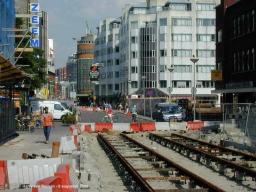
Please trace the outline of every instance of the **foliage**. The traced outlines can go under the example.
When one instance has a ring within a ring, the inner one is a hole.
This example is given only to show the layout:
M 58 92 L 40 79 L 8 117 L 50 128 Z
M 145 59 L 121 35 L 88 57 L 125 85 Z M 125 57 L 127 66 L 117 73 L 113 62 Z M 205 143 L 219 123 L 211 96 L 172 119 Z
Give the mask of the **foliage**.
M 67 112 L 63 117 L 62 119 L 62 123 L 65 124 L 75 124 L 76 122 L 76 117 L 75 112 L 69 113 L 71 112 Z
M 19 58 L 16 64 L 17 65 L 28 65 L 31 67 L 21 67 L 20 69 L 25 72 L 33 75 L 33 79 L 27 79 L 24 84 L 29 84 L 31 85 L 30 89 L 34 89 L 42 87 L 46 82 L 46 72 L 45 70 L 47 61 L 45 60 L 47 59 L 42 59 L 42 57 L 44 53 L 44 51 L 37 48 L 33 48 L 33 52 L 23 52 L 21 56 L 23 58 Z M 16 18 L 16 28 L 21 28 L 24 23 L 23 19 L 21 18 Z M 29 38 L 24 38 L 19 47 L 19 48 L 23 48 L 29 40 Z M 18 45 L 21 40 L 21 38 L 16 38 L 16 46 L 18 46 Z M 26 33 L 22 32 L 16 32 L 16 34 L 22 35 Z M 39 59 L 35 59 L 35 55 L 39 55 Z M 15 57 L 18 57 L 20 53 L 16 53 Z M 31 34 L 30 32 L 27 34 Z

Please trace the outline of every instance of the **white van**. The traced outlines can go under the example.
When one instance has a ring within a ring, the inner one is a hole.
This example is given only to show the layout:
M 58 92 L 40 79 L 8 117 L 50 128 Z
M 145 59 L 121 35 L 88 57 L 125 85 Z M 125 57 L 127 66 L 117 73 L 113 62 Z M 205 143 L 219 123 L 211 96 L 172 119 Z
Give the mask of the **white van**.
M 64 107 L 64 105 L 63 107 L 59 101 L 49 100 L 34 100 L 30 101 L 30 108 L 31 112 L 35 111 L 39 114 L 41 114 L 42 113 L 44 108 L 47 107 L 48 107 L 48 111 L 52 113 L 54 119 L 59 119 L 61 120 L 66 113 L 70 113 L 72 112 Z

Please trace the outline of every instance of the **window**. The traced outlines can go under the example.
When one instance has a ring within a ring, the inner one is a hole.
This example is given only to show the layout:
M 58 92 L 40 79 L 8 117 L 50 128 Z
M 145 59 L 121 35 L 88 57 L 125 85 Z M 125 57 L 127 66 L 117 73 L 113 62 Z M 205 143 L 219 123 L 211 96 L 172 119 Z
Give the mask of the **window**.
M 159 37 L 159 41 L 165 41 L 166 37 L 166 34 L 160 34 Z
M 119 78 L 119 72 L 117 70 L 115 73 L 115 78 Z
M 172 41 L 186 41 L 191 42 L 192 40 L 192 35 L 190 34 L 173 34 L 172 37 Z
M 133 36 L 135 37 L 131 37 L 131 43 L 135 44 L 136 42 L 137 44 L 137 37 Z
M 184 81 L 177 81 L 177 88 L 186 88 L 186 82 Z
M 131 87 L 134 88 L 138 88 L 138 82 L 136 81 L 132 81 L 131 83 Z
M 163 18 L 161 19 L 160 20 L 160 26 L 167 26 L 167 18 Z
M 57 104 L 54 104 L 54 110 L 56 110 L 61 111 L 62 109 L 61 105 Z
M 191 9 L 191 5 L 189 4 L 183 4 L 173 3 L 175 4 L 170 4 L 169 6 L 170 10 L 177 11 L 183 11 L 190 10 Z
M 217 42 L 222 42 L 222 29 L 220 29 L 219 31 L 218 29 L 217 36 Z
M 137 52 L 131 52 L 131 58 L 137 58 Z
M 119 90 L 119 84 L 115 84 L 115 89 L 116 91 Z
M 173 49 L 172 52 L 172 56 L 175 57 L 191 57 L 191 50 L 181 50 Z
M 108 35 L 108 42 L 113 41 L 113 35 L 111 34 L 112 35 Z
M 131 29 L 138 29 L 138 21 L 132 21 L 131 24 Z
M 174 65 L 174 71 L 176 72 L 183 73 L 187 73 L 185 72 L 189 73 L 192 72 L 191 67 L 191 65 Z
M 161 81 L 160 82 L 160 88 L 166 88 L 167 86 L 167 81 L 165 80 Z
M 172 25 L 175 26 L 191 26 L 192 24 L 192 20 L 189 18 L 173 18 L 172 21 Z
M 131 73 L 137 73 L 137 69 L 138 71 L 137 67 L 131 67 Z
M 167 50 L 160 50 L 160 57 L 166 57 L 167 55 Z
M 115 40 L 119 40 L 119 34 L 115 34 Z
M 211 34 L 197 34 L 197 41 L 205 41 L 203 42 L 215 41 L 215 35 Z
M 197 26 L 215 26 L 215 19 L 197 19 L 197 20 L 196 23 L 197 21 Z
M 215 50 L 197 50 L 197 57 L 202 57 L 206 58 L 211 57 L 215 57 Z
M 166 65 L 160 65 L 160 69 L 159 67 L 160 72 L 165 72 L 166 68 Z
M 119 59 L 116 59 L 115 61 L 115 65 L 119 65 Z
M 115 48 L 115 52 L 118 53 L 119 51 L 119 47 L 117 45 Z
M 215 4 L 209 3 L 197 3 L 196 8 L 197 10 L 202 11 L 214 11 Z

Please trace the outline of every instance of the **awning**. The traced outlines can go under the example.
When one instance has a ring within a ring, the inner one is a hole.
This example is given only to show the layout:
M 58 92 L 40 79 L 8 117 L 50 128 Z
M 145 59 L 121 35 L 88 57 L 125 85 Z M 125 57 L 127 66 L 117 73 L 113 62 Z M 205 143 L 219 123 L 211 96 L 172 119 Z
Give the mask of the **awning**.
M 3 86 L 8 86 L 17 84 L 17 81 L 20 80 L 24 79 L 31 78 L 31 75 L 28 74 L 22 71 L 17 68 L 11 63 L 3 57 L 0 54 L 0 85 Z
M 85 94 L 76 94 L 77 97 L 87 97 L 91 95 L 89 94 L 83 93 Z
M 244 88 L 238 89 L 240 88 L 234 89 L 224 89 L 216 90 L 212 90 L 211 93 L 237 93 L 250 92 L 254 92 L 256 91 L 256 87 L 252 87 L 254 88 Z

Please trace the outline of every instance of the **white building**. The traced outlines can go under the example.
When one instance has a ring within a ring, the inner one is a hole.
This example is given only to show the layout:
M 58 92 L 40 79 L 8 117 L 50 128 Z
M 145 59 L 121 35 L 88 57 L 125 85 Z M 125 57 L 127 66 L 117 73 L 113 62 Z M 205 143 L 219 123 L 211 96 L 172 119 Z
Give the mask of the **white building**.
M 139 3 L 134 5 L 126 4 L 122 11 L 122 17 L 117 19 L 107 19 L 100 23 L 98 36 L 95 42 L 95 62 L 104 64 L 104 67 L 100 69 L 100 76 L 98 88 L 99 95 L 106 95 L 110 96 L 116 93 L 126 94 L 130 95 L 135 93 L 140 94 L 146 89 L 146 97 L 149 90 L 153 90 L 155 94 L 157 89 L 169 96 L 167 88 L 172 86 L 173 90 L 171 94 L 173 100 L 181 98 L 187 98 L 192 100 L 191 89 L 194 85 L 194 78 L 197 86 L 196 99 L 200 101 L 219 103 L 219 97 L 210 93 L 215 86 L 211 79 L 211 70 L 215 69 L 215 6 L 219 4 L 219 0 L 168 0 L 147 0 L 147 3 Z M 194 65 L 190 60 L 193 56 L 199 59 L 195 66 L 196 72 L 194 74 Z M 169 69 L 174 69 L 171 73 Z

